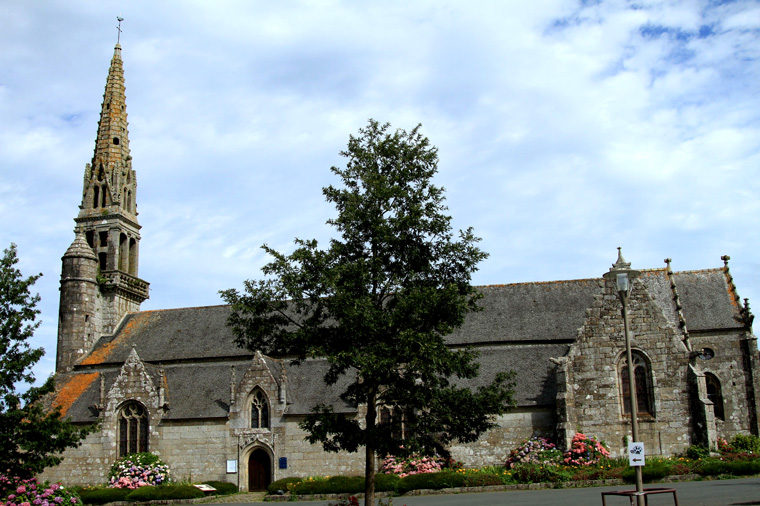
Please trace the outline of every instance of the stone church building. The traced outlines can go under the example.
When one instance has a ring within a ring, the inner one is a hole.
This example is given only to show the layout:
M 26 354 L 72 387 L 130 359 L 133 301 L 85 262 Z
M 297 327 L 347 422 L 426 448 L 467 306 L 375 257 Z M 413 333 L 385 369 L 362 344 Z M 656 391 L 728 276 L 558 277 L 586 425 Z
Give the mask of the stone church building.
M 321 447 L 307 443 L 298 424 L 317 403 L 331 404 L 338 411 L 362 417 L 363 407 L 343 404 L 339 397 L 340 386 L 324 386 L 325 361 L 311 359 L 299 365 L 238 348 L 226 323 L 230 308 L 221 306 L 139 311 L 148 294 L 149 283 L 138 277 L 140 228 L 138 221 L 136 173 L 130 153 L 121 48 L 117 43 L 108 74 L 92 162 L 86 165 L 82 198 L 72 243 L 62 258 L 55 403 L 76 423 L 100 422 L 101 430 L 89 436 L 81 447 L 67 451 L 62 465 L 46 471 L 44 477 L 72 484 L 102 484 L 113 461 L 136 450 L 159 453 L 177 479 L 230 481 L 244 490 L 260 489 L 281 477 L 363 472 L 363 454 L 326 454 Z M 601 278 L 606 266 L 591 266 L 599 278 L 480 287 L 484 311 L 470 315 L 463 326 L 447 338 L 451 347 L 472 346 L 480 352 L 481 377 L 472 384 L 489 381 L 498 371 L 516 370 L 516 406 L 476 443 L 451 446 L 452 455 L 470 467 L 503 463 L 510 450 L 524 438 L 543 434 L 566 446 L 576 432 L 592 434 L 606 441 L 615 455 L 623 454 L 630 429 L 623 321 L 614 282 Z M 664 266 L 643 270 L 633 285 L 629 309 L 641 436 L 649 454 L 673 455 L 692 444 L 714 442 L 717 437 L 759 432 L 760 357 L 747 301 L 741 302 L 725 256 L 722 264 L 706 270 L 675 272 L 667 259 Z

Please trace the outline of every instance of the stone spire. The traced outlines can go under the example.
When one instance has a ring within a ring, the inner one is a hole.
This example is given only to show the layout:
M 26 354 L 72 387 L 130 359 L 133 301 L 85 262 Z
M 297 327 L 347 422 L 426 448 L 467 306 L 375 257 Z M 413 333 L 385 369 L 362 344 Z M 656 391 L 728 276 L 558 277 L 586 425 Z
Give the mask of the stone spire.
M 123 214 L 137 225 L 136 194 L 136 175 L 132 167 L 132 159 L 129 146 L 123 64 L 121 56 L 121 46 L 117 44 L 111 61 L 103 100 L 92 162 L 86 167 L 82 203 L 80 207 L 79 218 L 88 217 L 109 212 L 117 212 Z
M 136 206 L 136 178 L 129 147 L 123 65 L 121 55 L 121 46 L 117 43 L 110 65 L 103 99 L 92 161 L 85 168 L 82 201 L 76 218 L 75 239 L 63 258 L 59 319 L 57 368 L 59 372 L 70 370 L 88 353 L 101 336 L 111 334 L 126 313 L 140 310 L 140 303 L 148 298 L 149 284 L 138 278 L 138 250 L 140 238 Z

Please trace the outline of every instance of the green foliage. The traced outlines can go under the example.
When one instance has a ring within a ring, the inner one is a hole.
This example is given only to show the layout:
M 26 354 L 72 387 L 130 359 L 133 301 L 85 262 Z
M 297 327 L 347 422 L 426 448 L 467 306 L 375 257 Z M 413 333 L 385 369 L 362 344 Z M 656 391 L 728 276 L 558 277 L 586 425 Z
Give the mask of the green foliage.
M 290 488 L 293 494 L 300 495 L 325 494 L 330 494 L 347 493 L 352 494 L 364 491 L 365 479 L 363 476 L 333 476 L 322 480 L 308 479 L 302 481 L 294 484 Z
M 545 464 L 533 462 L 519 464 L 512 469 L 512 479 L 517 482 L 522 483 L 537 483 L 560 482 L 569 481 L 572 476 L 569 471 L 554 464 Z
M 130 493 L 130 489 L 122 488 L 99 487 L 95 488 L 89 487 L 79 488 L 77 490 L 84 504 L 92 504 L 96 505 L 110 503 L 108 502 L 122 501 L 126 501 L 126 496 Z
M 209 495 L 228 495 L 236 493 L 239 491 L 238 487 L 234 483 L 218 481 L 208 481 L 203 483 L 217 489 Z
M 287 493 L 290 489 L 292 485 L 299 483 L 304 480 L 302 478 L 294 477 L 288 477 L 272 482 L 268 487 L 268 494 L 273 495 L 278 495 L 282 490 L 282 493 Z
M 16 246 L 12 243 L 0 259 L 0 467 L 7 475 L 28 478 L 62 461 L 60 453 L 70 447 L 76 447 L 95 427 L 78 427 L 61 417 L 60 408 L 46 409 L 42 402 L 43 398 L 55 390 L 52 376 L 40 387 L 28 386 L 24 392 L 18 392 L 24 384 L 31 385 L 36 381 L 31 368 L 45 355 L 43 348 L 31 348 L 28 342 L 39 325 L 35 320 L 39 312 L 36 306 L 40 299 L 39 295 L 32 295 L 30 289 L 42 274 L 24 278 L 15 266 L 18 262 Z
M 687 458 L 695 460 L 706 458 L 710 456 L 710 449 L 703 445 L 691 445 L 685 450 L 684 454 Z
M 342 187 L 324 187 L 325 199 L 336 206 L 338 216 L 327 221 L 339 234 L 322 250 L 316 240 L 295 240 L 296 249 L 289 256 L 263 246 L 274 259 L 262 269 L 266 279 L 244 282 L 245 294 L 230 289 L 220 293 L 232 309 L 229 321 L 239 346 L 271 355 L 294 357 L 296 362 L 312 357 L 327 359 L 329 366 L 323 381 L 329 385 L 346 382 L 340 398 L 348 404 L 369 406 L 365 424 L 336 413 L 328 406 L 318 406 L 301 425 L 310 443 L 321 443 L 325 450 L 353 452 L 364 446 L 369 453 L 400 455 L 401 448 L 426 454 L 446 455 L 445 448 L 453 441 L 472 442 L 495 423 L 492 415 L 504 413 L 513 402 L 512 376 L 501 372 L 474 391 L 453 380 L 475 378 L 479 372 L 473 349 L 449 349 L 444 338 L 463 323 L 467 314 L 478 309 L 479 295 L 470 283 L 472 274 L 487 255 L 477 247 L 478 239 L 470 228 L 454 236 L 441 189 L 432 184 L 438 161 L 437 150 L 418 130 L 389 132 L 389 125 L 370 120 L 358 137 L 351 136 L 344 155 L 347 167 L 330 169 L 341 179 Z M 393 411 L 386 420 L 378 416 L 374 406 L 386 406 Z M 403 421 L 405 438 L 398 436 Z
M 446 471 L 435 473 L 427 473 L 410 475 L 401 479 L 397 490 L 401 495 L 411 490 L 428 489 L 436 490 L 446 488 L 463 487 L 465 482 L 465 475 Z
M 738 476 L 760 474 L 760 459 L 746 460 L 735 460 L 731 461 L 716 459 L 706 459 L 696 470 L 700 474 L 706 476 L 733 475 Z
M 478 487 L 502 485 L 505 481 L 504 475 L 486 472 L 479 472 L 477 473 L 468 473 L 463 475 L 462 486 L 467 487 Z
M 642 478 L 645 483 L 648 483 L 661 480 L 671 474 L 671 466 L 668 460 L 661 460 L 647 459 L 645 466 L 642 466 Z M 635 467 L 629 466 L 622 471 L 622 477 L 627 483 L 635 483 Z
M 401 479 L 397 475 L 389 474 L 376 474 L 375 477 L 375 490 L 382 492 L 393 492 L 397 491 Z
M 126 497 L 126 501 L 138 501 L 171 500 L 200 498 L 205 496 L 205 493 L 192 485 L 180 485 L 169 484 L 158 486 L 145 486 L 130 491 Z
M 729 442 L 730 447 L 737 453 L 745 453 L 760 454 L 760 437 L 753 435 L 736 434 Z

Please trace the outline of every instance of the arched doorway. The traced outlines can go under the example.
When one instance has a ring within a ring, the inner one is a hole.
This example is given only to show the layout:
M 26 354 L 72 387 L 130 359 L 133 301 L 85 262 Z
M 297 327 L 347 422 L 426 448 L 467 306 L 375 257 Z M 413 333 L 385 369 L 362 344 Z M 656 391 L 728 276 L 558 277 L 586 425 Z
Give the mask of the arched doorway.
M 264 450 L 259 448 L 253 451 L 250 455 L 248 463 L 248 491 L 259 491 L 266 490 L 271 481 L 271 460 L 268 453 Z

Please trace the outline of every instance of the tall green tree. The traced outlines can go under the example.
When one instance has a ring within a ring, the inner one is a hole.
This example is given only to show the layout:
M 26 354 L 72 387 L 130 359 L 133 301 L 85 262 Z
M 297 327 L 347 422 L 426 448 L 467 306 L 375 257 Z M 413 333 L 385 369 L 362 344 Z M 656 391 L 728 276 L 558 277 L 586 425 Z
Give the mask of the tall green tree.
M 344 401 L 366 408 L 364 421 L 334 413 L 330 406 L 318 405 L 300 426 L 308 432 L 307 441 L 321 443 L 326 451 L 355 451 L 364 446 L 366 459 L 366 504 L 373 504 L 376 456 L 413 451 L 443 453 L 450 441 L 472 442 L 493 425 L 493 415 L 504 413 L 513 402 L 510 374 L 499 374 L 490 385 L 475 390 L 465 385 L 479 373 L 474 351 L 448 347 L 445 337 L 462 324 L 467 314 L 478 309 L 479 295 L 471 285 L 471 275 L 487 254 L 480 250 L 471 228 L 454 236 L 442 189 L 431 184 L 438 164 L 437 149 L 421 134 L 419 125 L 411 131 L 390 131 L 390 126 L 372 120 L 356 137 L 350 136 L 348 148 L 340 154 L 347 159 L 345 168 L 331 167 L 331 171 L 340 178 L 342 185 L 323 188 L 324 197 L 336 207 L 338 216 L 327 221 L 338 233 L 326 249 L 320 249 L 316 240 L 296 240 L 296 250 L 287 255 L 262 246 L 274 259 L 262 269 L 266 279 L 245 282 L 242 294 L 233 289 L 220 292 L 233 309 L 229 321 L 239 346 L 271 355 L 289 357 L 296 363 L 308 357 L 323 358 L 330 363 L 324 381 L 333 385 L 342 377 L 348 384 L 341 396 Z M 380 410 L 393 416 L 379 416 Z
M 41 274 L 31 276 L 25 279 L 16 267 L 18 262 L 16 246 L 12 243 L 0 260 L 0 474 L 12 477 L 28 478 L 62 461 L 60 453 L 67 448 L 76 446 L 94 427 L 77 427 L 62 417 L 59 409 L 46 410 L 42 398 L 55 389 L 52 375 L 41 387 L 32 386 L 35 380 L 32 368 L 44 354 L 44 349 L 30 347 L 29 340 L 40 323 L 35 321 L 40 311 L 35 307 L 40 299 L 39 294 L 31 295 L 30 288 L 39 278 Z M 22 392 L 24 384 L 30 385 Z

